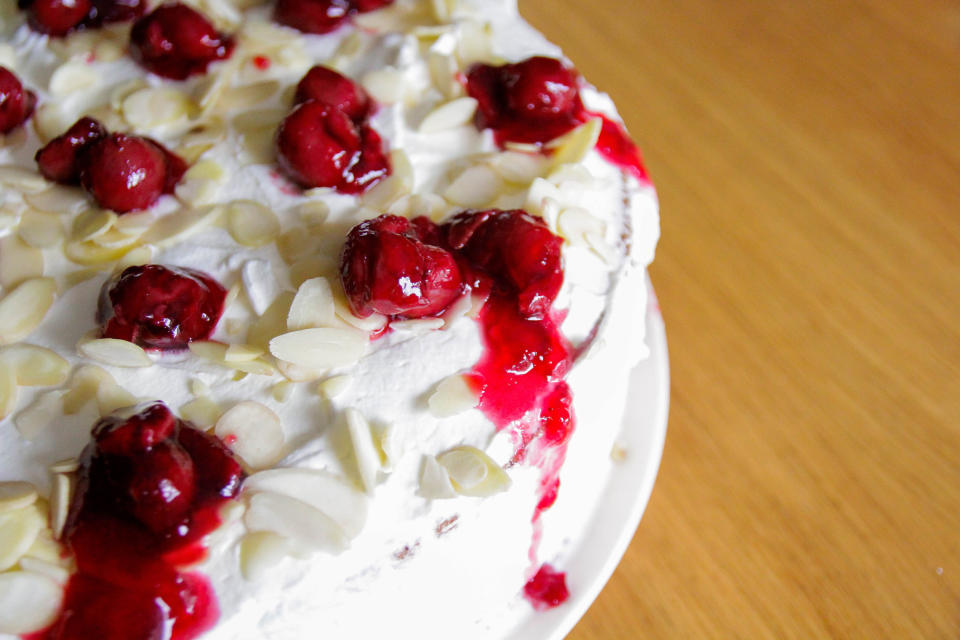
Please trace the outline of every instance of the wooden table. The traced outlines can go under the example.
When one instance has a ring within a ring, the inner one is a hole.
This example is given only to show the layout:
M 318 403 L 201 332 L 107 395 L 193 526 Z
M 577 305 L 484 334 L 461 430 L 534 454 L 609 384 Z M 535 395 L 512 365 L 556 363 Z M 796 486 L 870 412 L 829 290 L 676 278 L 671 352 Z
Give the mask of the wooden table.
M 521 0 L 523 14 L 563 48 L 587 78 L 613 96 L 644 152 L 661 197 L 663 235 L 651 273 L 665 314 L 671 353 L 673 391 L 669 431 L 660 475 L 644 520 L 617 574 L 570 638 L 574 640 L 653 638 L 960 638 L 960 5 L 954 0 L 725 0 Z

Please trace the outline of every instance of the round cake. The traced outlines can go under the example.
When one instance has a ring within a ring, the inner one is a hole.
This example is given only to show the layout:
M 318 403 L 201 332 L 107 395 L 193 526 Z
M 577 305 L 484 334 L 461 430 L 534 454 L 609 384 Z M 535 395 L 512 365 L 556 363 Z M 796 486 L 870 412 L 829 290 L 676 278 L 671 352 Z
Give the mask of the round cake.
M 21 0 L 0 6 L 0 587 L 0 638 L 145 640 L 412 637 L 505 638 L 533 611 L 563 606 L 571 588 L 564 579 L 564 560 L 585 529 L 615 461 L 629 372 L 645 355 L 646 270 L 659 234 L 656 197 L 640 158 L 608 98 L 584 81 L 557 49 L 521 19 L 513 0 L 70 0 Z

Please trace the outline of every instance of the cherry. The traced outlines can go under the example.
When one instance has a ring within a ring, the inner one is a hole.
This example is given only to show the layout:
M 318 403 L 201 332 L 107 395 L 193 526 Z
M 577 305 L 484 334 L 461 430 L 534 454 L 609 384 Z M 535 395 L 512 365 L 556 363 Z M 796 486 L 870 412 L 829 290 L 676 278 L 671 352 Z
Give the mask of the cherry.
M 168 162 L 162 149 L 154 142 L 144 138 L 115 133 L 100 138 L 90 144 L 85 153 L 86 161 L 81 169 L 80 178 L 83 188 L 103 207 L 121 213 L 149 208 L 167 188 L 167 170 Z
M 341 281 L 353 311 L 359 317 L 366 317 L 375 312 L 390 316 L 412 318 L 434 315 L 442 311 L 462 293 L 462 284 L 460 271 L 452 255 L 444 249 L 423 242 L 416 229 L 407 219 L 396 216 L 385 215 L 356 225 L 349 234 L 341 256 Z
M 80 167 L 78 160 L 81 154 L 94 142 L 107 135 L 107 131 L 100 122 L 92 118 L 84 117 L 77 121 L 63 134 L 53 139 L 38 151 L 35 156 L 40 172 L 46 179 L 63 184 L 75 185 L 80 183 Z
M 143 15 L 147 7 L 146 0 L 93 0 L 93 11 L 86 21 L 89 26 L 100 26 L 105 24 L 135 20 Z
M 274 11 L 274 19 L 280 23 L 307 33 L 324 34 L 333 31 L 347 20 L 351 7 L 347 0 L 277 0 Z
M 549 117 L 571 112 L 575 108 L 578 95 L 575 74 L 558 59 L 540 56 L 535 56 L 514 65 L 509 65 L 505 86 L 508 106 L 515 113 L 538 117 Z
M 355 10 L 361 13 L 370 12 L 384 7 L 393 4 L 394 0 L 352 0 L 351 4 Z
M 340 109 L 356 123 L 359 123 L 368 117 L 372 109 L 372 102 L 364 89 L 350 79 L 333 70 L 323 66 L 317 65 L 310 69 L 297 85 L 295 97 L 295 105 L 311 100 Z
M 471 265 L 493 276 L 500 287 L 516 294 L 518 307 L 522 315 L 529 318 L 543 318 L 561 288 L 563 277 L 563 270 L 561 252 L 562 240 L 551 232 L 543 221 L 521 210 L 463 211 L 445 225 L 448 245 L 469 261 Z
M 214 435 L 195 428 L 184 428 L 179 429 L 177 440 L 179 444 L 190 456 L 194 463 L 197 485 L 201 491 L 201 498 L 233 498 L 239 493 L 245 473 L 241 465 L 224 443 Z
M 129 416 L 122 413 L 116 413 L 101 420 L 93 429 L 93 436 L 99 450 L 104 453 L 121 456 L 132 456 L 148 451 L 154 446 L 172 437 L 177 426 L 177 420 L 167 407 L 159 403 L 155 403 L 143 408 L 138 407 L 138 412 Z
M 172 79 L 182 80 L 192 75 L 204 73 L 211 62 L 227 58 L 231 55 L 234 44 L 233 39 L 218 32 L 203 14 L 185 5 L 175 2 L 162 5 L 136 22 L 131 30 L 130 49 L 131 56 L 150 72 Z
M 147 455 L 142 456 L 137 460 L 127 489 L 131 502 L 131 514 L 139 521 L 156 533 L 162 533 L 173 528 L 182 521 L 192 505 L 195 490 L 193 461 L 177 443 L 164 442 L 153 446 Z
M 146 348 L 169 349 L 182 349 L 191 341 L 208 339 L 213 332 L 222 313 L 226 290 L 210 276 L 196 270 L 151 264 L 127 267 L 115 280 L 106 282 L 101 292 L 99 317 L 104 337 L 127 340 Z
M 33 0 L 29 7 L 28 21 L 34 30 L 57 37 L 63 36 L 79 26 L 86 19 L 92 8 L 91 0 Z
M 278 162 L 282 170 L 292 179 L 305 188 L 332 187 L 343 193 L 359 193 L 370 187 L 389 173 L 389 164 L 378 135 L 366 125 L 357 126 L 342 110 L 311 100 L 297 106 L 282 122 L 277 133 Z
M 35 95 L 30 91 L 25 89 L 17 76 L 5 67 L 0 66 L 0 134 L 5 134 L 20 126 L 32 114 L 36 100 Z

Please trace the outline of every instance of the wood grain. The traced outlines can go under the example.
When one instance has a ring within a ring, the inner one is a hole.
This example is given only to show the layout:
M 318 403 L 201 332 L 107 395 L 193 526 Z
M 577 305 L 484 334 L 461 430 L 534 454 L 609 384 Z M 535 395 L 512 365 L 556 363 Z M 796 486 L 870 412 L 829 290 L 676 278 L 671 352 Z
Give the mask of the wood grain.
M 669 431 L 661 472 L 647 513 L 627 555 L 603 594 L 571 635 L 572 640 L 657 638 L 960 638 L 960 5 L 954 0 L 836 0 L 707 2 L 688 0 L 521 0 L 521 12 L 563 48 L 587 78 L 612 95 L 644 152 L 661 197 L 663 237 L 651 272 L 665 315 L 671 351 L 673 393 Z

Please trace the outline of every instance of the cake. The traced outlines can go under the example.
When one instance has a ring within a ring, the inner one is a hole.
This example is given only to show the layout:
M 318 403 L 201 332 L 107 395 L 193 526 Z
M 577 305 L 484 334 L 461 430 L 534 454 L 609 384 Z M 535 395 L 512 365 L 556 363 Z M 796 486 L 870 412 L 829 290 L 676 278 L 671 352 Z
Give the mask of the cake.
M 584 529 L 610 469 L 632 367 L 646 355 L 642 323 L 648 294 L 645 276 L 659 233 L 655 192 L 610 100 L 584 81 L 557 49 L 521 19 L 512 0 L 198 0 L 160 5 L 139 0 L 23 0 L 0 7 L 0 226 L 0 638 L 214 639 L 406 636 L 504 638 L 533 609 L 563 606 L 565 552 Z

